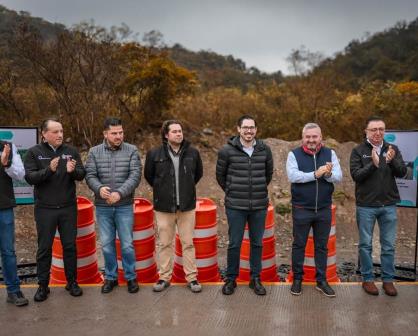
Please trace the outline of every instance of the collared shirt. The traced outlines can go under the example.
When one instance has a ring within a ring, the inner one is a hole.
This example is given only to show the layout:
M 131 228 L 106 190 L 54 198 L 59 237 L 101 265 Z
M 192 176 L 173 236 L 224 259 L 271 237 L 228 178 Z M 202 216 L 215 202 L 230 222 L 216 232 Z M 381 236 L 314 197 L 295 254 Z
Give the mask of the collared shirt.
M 383 146 L 383 140 L 381 144 L 377 145 L 373 145 L 370 141 L 371 140 L 367 139 L 367 142 L 371 144 L 373 148 L 375 148 L 377 152 L 377 153 L 380 157 L 381 150 Z
M 256 145 L 256 141 L 255 138 L 251 146 L 249 147 L 245 147 L 240 137 L 240 140 L 242 147 L 244 151 L 245 152 L 247 153 L 249 157 L 251 157 L 254 151 L 255 143 Z
M 181 149 L 177 152 L 176 153 L 168 143 L 168 150 L 169 154 L 174 166 L 175 177 L 176 193 L 176 205 L 179 206 L 180 204 L 180 199 L 179 201 L 180 196 L 179 191 L 179 165 Z
M 51 149 L 55 152 L 57 151 L 58 147 L 56 148 L 52 146 L 52 145 L 45 141 Z
M 299 170 L 296 158 L 293 152 L 291 150 L 288 155 L 286 166 L 287 175 L 290 183 L 304 183 L 308 182 L 315 181 L 314 171 L 310 172 L 304 172 Z M 325 181 L 332 183 L 340 182 L 342 179 L 342 173 L 338 158 L 337 157 L 334 150 L 331 150 L 332 166 L 333 164 L 332 171 L 332 175 L 329 177 L 325 177 Z

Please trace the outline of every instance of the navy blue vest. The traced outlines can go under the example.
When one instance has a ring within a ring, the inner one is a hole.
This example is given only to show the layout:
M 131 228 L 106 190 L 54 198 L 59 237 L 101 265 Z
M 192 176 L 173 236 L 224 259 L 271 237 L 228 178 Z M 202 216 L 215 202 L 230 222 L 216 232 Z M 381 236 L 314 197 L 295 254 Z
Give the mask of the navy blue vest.
M 5 172 L 3 167 L 0 167 L 0 209 L 5 209 L 10 208 L 16 206 L 12 180 Z
M 333 183 L 327 182 L 322 176 L 320 179 L 305 183 L 291 183 L 292 203 L 293 205 L 309 209 L 319 209 L 331 206 L 332 202 L 332 194 L 334 190 L 334 186 Z M 326 147 L 322 147 L 318 153 L 314 156 L 306 153 L 300 146 L 292 151 L 295 156 L 298 165 L 298 169 L 306 173 L 314 171 L 327 162 L 332 162 L 332 150 Z

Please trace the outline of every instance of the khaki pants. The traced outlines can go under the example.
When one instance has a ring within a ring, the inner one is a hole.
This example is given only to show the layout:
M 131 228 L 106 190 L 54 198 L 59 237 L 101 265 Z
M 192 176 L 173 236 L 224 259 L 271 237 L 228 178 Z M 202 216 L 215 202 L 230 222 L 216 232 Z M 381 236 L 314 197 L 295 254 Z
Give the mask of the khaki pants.
M 171 213 L 161 212 L 155 211 L 158 235 L 158 242 L 157 247 L 158 253 L 159 275 L 159 280 L 170 281 L 173 270 L 173 259 L 174 255 L 173 242 L 174 239 L 176 226 L 178 231 L 179 237 L 182 244 L 183 268 L 186 280 L 189 282 L 197 280 L 197 269 L 195 259 L 195 249 L 193 244 L 193 240 L 195 223 L 195 210 L 191 210 L 191 211 Z

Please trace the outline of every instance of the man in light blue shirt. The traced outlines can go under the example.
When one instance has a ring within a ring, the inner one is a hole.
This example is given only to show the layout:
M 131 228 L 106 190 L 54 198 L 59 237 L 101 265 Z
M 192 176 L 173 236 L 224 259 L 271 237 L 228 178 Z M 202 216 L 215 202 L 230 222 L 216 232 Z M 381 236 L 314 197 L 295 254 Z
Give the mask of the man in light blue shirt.
M 20 289 L 20 282 L 17 273 L 17 267 L 14 243 L 15 239 L 14 213 L 13 209 L 16 205 L 13 187 L 12 179 L 19 180 L 23 180 L 25 173 L 24 167 L 20 156 L 17 151 L 16 147 L 10 143 L 0 141 L 0 246 L 2 266 L 2 271 L 8 294 L 7 301 L 17 306 L 24 306 L 28 304 L 28 299 L 26 299 Z
M 302 292 L 303 268 L 306 244 L 310 230 L 312 226 L 315 249 L 315 258 L 317 289 L 329 297 L 335 297 L 335 293 L 328 283 L 326 278 L 327 256 L 328 250 L 327 246 L 331 225 L 331 216 L 332 194 L 334 190 L 333 183 L 341 181 L 342 174 L 338 159 L 334 151 L 322 145 L 322 136 L 320 127 L 314 123 L 309 123 L 304 126 L 302 133 L 302 145 L 289 153 L 286 166 L 288 178 L 291 183 L 293 228 L 292 261 L 292 270 L 294 274 L 294 279 L 291 289 L 291 294 L 299 296 Z

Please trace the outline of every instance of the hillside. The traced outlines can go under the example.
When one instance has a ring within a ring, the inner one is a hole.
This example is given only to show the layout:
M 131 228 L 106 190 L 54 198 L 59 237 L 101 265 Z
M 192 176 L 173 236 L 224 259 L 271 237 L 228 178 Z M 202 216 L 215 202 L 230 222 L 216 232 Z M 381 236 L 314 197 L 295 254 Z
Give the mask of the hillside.
M 377 33 L 362 40 L 355 39 L 350 42 L 343 51 L 339 53 L 333 58 L 325 60 L 315 71 L 331 71 L 344 78 L 352 87 L 357 88 L 363 83 L 377 80 L 386 81 L 418 81 L 418 18 L 409 23 L 400 22 L 382 32 Z
M 41 36 L 46 40 L 54 38 L 57 34 L 67 29 L 64 25 L 57 23 L 51 23 L 41 18 L 31 16 L 29 12 L 18 12 L 10 10 L 0 4 L 0 46 L 4 46 L 13 34 L 17 27 L 25 22 L 29 22 L 31 26 L 38 30 Z

